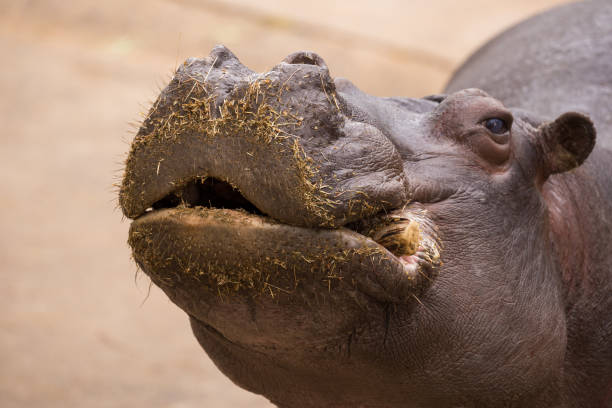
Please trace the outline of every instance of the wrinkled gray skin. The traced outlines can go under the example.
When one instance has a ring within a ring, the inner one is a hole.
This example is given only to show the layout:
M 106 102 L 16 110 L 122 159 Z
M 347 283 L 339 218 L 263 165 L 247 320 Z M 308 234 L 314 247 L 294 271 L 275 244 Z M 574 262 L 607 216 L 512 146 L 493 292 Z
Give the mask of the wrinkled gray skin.
M 120 195 L 123 212 L 134 220 L 129 234 L 136 262 L 189 316 L 198 341 L 221 370 L 239 386 L 263 395 L 283 407 L 609 407 L 612 375 L 612 182 L 612 161 L 609 113 L 612 71 L 611 37 L 612 15 L 604 2 L 544 15 L 500 37 L 469 61 L 448 88 L 479 85 L 511 106 L 530 108 L 511 110 L 481 90 L 469 89 L 424 99 L 380 98 L 364 94 L 346 80 L 332 80 L 322 59 L 311 53 L 294 53 L 266 74 L 249 71 L 224 47 L 216 47 L 208 58 L 186 60 L 162 94 L 133 142 Z M 421 224 L 422 238 L 439 244 L 440 264 L 421 252 L 404 258 L 370 239 L 369 228 L 398 213 Z M 284 124 L 271 142 L 261 143 L 254 125 L 230 128 L 218 125 L 224 101 L 244 101 L 250 85 L 269 78 L 265 89 L 273 98 L 259 95 L 240 120 L 247 119 L 266 101 Z M 193 94 L 193 81 L 206 86 L 206 95 L 214 95 L 210 116 L 201 115 L 202 127 L 177 127 L 168 138 L 153 122 L 184 115 Z M 206 196 L 217 209 L 190 198 L 186 182 L 205 176 L 228 182 L 242 193 L 243 205 Z M 238 285 L 231 291 L 221 277 L 265 276 L 265 285 Z M 595 6 L 603 28 L 593 37 L 591 27 L 575 10 L 588 13 Z M 555 83 L 561 62 L 580 70 L 571 72 L 579 80 Z M 503 119 L 511 130 L 495 134 L 485 126 L 490 118 Z M 311 181 L 309 192 L 333 202 L 309 201 L 302 175 Z M 588 116 L 570 112 L 574 106 L 595 118 L 598 144 L 594 147 L 595 131 Z M 562 26 L 570 33 L 572 41 L 547 33 Z M 165 199 L 169 194 L 182 195 L 184 203 L 177 207 Z M 578 21 L 574 24 L 558 22 L 564 12 Z M 580 87 L 591 78 L 600 81 L 596 89 Z M 527 60 L 538 68 L 520 66 Z M 314 171 L 303 173 L 304 162 Z M 541 54 L 542 49 L 562 51 Z

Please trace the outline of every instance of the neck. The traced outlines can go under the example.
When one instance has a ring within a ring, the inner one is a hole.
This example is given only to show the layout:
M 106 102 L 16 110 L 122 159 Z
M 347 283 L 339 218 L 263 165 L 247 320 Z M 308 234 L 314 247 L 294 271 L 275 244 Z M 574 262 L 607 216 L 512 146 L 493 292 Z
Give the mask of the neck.
M 612 358 L 612 347 L 608 344 L 612 334 L 609 314 L 612 309 L 612 297 L 608 296 L 612 288 L 612 243 L 609 238 L 612 227 L 612 186 L 609 181 L 612 177 L 612 168 L 606 168 L 601 164 L 610 162 L 612 155 L 604 152 L 607 157 L 592 160 L 573 172 L 551 177 L 544 186 L 543 195 L 549 209 L 551 236 L 561 268 L 565 297 L 567 329 L 567 347 L 565 369 L 565 391 L 578 403 L 574 406 L 591 406 L 593 401 L 604 401 L 606 391 L 611 389 L 612 367 L 608 366 Z
M 554 247 L 561 271 L 561 275 L 565 294 L 566 305 L 570 307 L 574 302 L 576 297 L 584 293 L 589 280 L 589 265 L 590 252 L 593 247 L 591 240 L 589 216 L 580 200 L 584 200 L 583 190 L 578 183 L 575 174 L 551 176 L 543 186 L 542 193 L 547 204 L 550 227 L 550 237 Z

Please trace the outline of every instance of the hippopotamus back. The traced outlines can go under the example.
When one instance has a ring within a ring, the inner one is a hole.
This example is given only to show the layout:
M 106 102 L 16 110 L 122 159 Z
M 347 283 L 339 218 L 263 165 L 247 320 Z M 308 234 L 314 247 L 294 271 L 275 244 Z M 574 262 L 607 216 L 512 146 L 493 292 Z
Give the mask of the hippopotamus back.
M 529 19 L 500 34 L 470 57 L 457 71 L 447 86 L 447 92 L 451 93 L 461 89 L 473 87 L 482 89 L 502 101 L 506 106 L 517 107 L 551 118 L 569 110 L 585 112 L 592 118 L 598 130 L 598 145 L 612 149 L 612 136 L 609 130 L 612 125 L 612 2 L 605 0 L 596 0 L 571 4 L 557 8 Z

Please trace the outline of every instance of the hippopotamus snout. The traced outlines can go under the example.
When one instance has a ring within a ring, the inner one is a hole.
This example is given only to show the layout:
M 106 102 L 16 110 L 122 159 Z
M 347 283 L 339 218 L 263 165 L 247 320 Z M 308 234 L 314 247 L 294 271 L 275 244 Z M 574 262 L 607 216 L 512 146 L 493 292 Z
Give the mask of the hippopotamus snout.
M 126 166 L 126 175 L 121 188 L 120 201 L 126 217 L 135 218 L 170 195 L 191 195 L 198 180 L 213 179 L 226 183 L 238 192 L 234 197 L 250 203 L 259 211 L 283 223 L 302 226 L 335 227 L 405 204 L 407 200 L 407 188 L 401 159 L 392 142 L 377 128 L 370 124 L 354 120 L 347 113 L 324 61 L 314 53 L 303 52 L 292 54 L 268 73 L 257 74 L 247 68 L 225 47 L 216 47 L 206 59 L 188 59 L 177 71 L 175 76 L 151 110 L 136 138 Z

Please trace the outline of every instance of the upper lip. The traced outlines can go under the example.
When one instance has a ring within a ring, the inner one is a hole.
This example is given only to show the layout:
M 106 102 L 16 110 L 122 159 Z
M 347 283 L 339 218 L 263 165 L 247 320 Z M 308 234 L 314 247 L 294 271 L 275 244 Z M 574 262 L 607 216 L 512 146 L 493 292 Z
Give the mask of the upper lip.
M 401 157 L 390 140 L 375 126 L 357 120 L 342 110 L 342 100 L 324 64 L 313 65 L 295 56 L 264 74 L 256 74 L 244 67 L 226 48 L 218 47 L 205 59 L 188 61 L 180 67 L 172 81 L 162 92 L 135 138 L 126 165 L 124 178 L 120 191 L 120 204 L 127 218 L 137 218 L 155 203 L 199 178 L 213 178 L 237 187 L 253 206 L 263 213 L 283 223 L 298 226 L 335 228 L 382 211 L 397 208 L 407 201 L 407 188 Z M 305 97 L 302 105 L 296 105 Z

